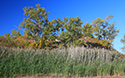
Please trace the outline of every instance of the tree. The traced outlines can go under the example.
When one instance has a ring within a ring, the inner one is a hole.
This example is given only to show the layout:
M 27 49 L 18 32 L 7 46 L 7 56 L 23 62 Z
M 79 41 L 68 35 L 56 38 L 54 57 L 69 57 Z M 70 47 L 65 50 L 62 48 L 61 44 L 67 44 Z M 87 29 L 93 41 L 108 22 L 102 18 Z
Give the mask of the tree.
M 111 24 L 109 24 L 109 20 L 110 20 L 115 16 L 109 15 L 105 20 L 105 26 L 106 26 L 105 30 L 103 34 L 104 36 L 104 40 L 107 40 L 111 42 L 111 44 L 117 35 L 118 35 L 119 31 L 120 30 L 116 30 L 115 23 L 115 22 Z
M 30 7 L 26 7 L 23 9 L 25 13 L 23 14 L 28 17 L 26 19 L 25 17 L 22 23 L 20 23 L 19 27 L 20 29 L 24 29 L 26 35 L 28 35 L 31 39 L 35 40 L 36 46 L 39 48 L 45 48 L 47 46 L 51 46 L 55 40 L 58 35 L 60 26 L 61 26 L 60 23 L 60 19 L 58 18 L 54 20 L 50 21 L 48 20 L 47 16 L 49 12 L 47 12 L 44 10 L 46 9 L 39 6 L 41 5 L 37 4 L 36 6 L 37 8 Z
M 67 19 L 69 18 L 64 18 L 63 25 L 61 26 L 65 29 L 62 30 L 65 30 L 61 32 L 60 36 L 60 40 L 65 43 L 64 44 L 65 47 L 70 46 L 74 46 L 76 44 L 76 40 L 78 40 L 82 35 L 81 24 L 83 24 L 83 22 L 79 19 L 81 18 L 77 17 L 75 18 L 71 18 Z
M 115 22 L 111 24 L 109 24 L 109 20 L 110 20 L 115 16 L 110 15 L 105 19 L 103 20 L 99 18 L 95 19 L 92 23 L 93 27 L 94 27 L 93 32 L 94 30 L 94 35 L 97 36 L 98 39 L 109 40 L 107 41 L 113 42 L 114 39 L 117 35 L 119 31 L 120 30 L 116 30 L 115 26 Z
M 11 47 L 17 47 L 18 45 L 16 41 L 15 41 L 13 37 L 11 37 L 9 33 L 5 33 L 7 34 L 4 34 L 4 36 L 0 36 L 0 46 Z
M 97 36 L 98 39 L 101 39 L 103 37 L 103 33 L 102 32 L 106 30 L 104 30 L 105 26 L 103 24 L 104 22 L 105 21 L 99 18 L 96 18 L 92 23 L 93 27 L 94 25 L 94 29 L 93 32 L 94 30 L 94 35 Z
M 59 34 L 60 29 L 59 31 L 60 27 L 61 29 L 61 23 L 60 25 L 61 21 L 58 17 L 57 19 L 50 21 L 48 21 L 46 26 L 44 27 L 44 31 L 42 37 L 40 39 L 40 43 L 41 47 L 42 47 L 46 48 L 44 47 L 48 48 L 52 48 L 54 43 L 55 43 L 55 38 L 56 40 Z
M 121 41 L 124 45 L 122 48 L 124 52 L 125 50 L 125 33 L 123 39 L 121 39 Z
M 3 35 L 7 38 L 11 36 L 9 35 L 11 34 L 7 33 Z
M 23 9 L 25 13 L 23 14 L 28 17 L 26 18 L 24 18 L 22 23 L 20 23 L 19 28 L 22 29 L 20 28 L 24 29 L 25 33 L 29 36 L 32 36 L 35 41 L 38 41 L 39 37 L 43 35 L 44 29 L 44 27 L 46 27 L 48 21 L 47 16 L 49 12 L 47 12 L 44 10 L 46 9 L 39 6 L 41 5 L 37 4 L 36 6 L 37 8 L 30 7 L 26 7 Z
M 83 34 L 83 36 L 87 36 L 92 37 L 93 35 L 93 29 L 91 24 L 87 23 L 83 26 L 82 30 Z
M 21 36 L 21 33 L 15 29 L 13 31 L 12 29 L 10 36 L 13 37 L 17 37 Z

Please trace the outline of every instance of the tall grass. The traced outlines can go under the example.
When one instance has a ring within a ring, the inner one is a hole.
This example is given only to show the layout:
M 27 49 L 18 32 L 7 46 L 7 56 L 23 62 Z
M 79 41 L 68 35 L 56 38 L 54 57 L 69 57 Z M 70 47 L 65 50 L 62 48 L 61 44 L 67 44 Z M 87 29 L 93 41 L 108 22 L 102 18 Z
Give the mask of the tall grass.
M 0 77 L 13 77 L 17 76 L 34 75 L 43 75 L 56 74 L 66 76 L 70 75 L 75 76 L 95 76 L 114 75 L 124 75 L 125 73 L 125 62 L 123 56 L 122 59 L 120 53 L 115 52 L 110 50 L 94 48 L 94 49 L 82 47 L 70 47 L 66 49 L 61 49 L 61 48 L 50 50 L 30 50 L 18 49 L 20 48 L 14 49 L 15 48 L 9 49 L 0 47 Z

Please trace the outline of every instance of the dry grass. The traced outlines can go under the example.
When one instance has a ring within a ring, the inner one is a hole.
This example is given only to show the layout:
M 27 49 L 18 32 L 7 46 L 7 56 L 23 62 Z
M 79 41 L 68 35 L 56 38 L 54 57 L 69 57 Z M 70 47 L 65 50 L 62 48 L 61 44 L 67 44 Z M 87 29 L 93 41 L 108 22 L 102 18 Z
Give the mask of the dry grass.
M 22 76 L 32 78 L 32 76 L 38 78 L 61 78 L 59 77 L 65 78 L 63 77 L 70 78 L 78 78 L 79 75 L 82 78 L 86 77 L 87 76 L 95 76 L 99 77 L 100 76 L 109 77 L 104 75 L 120 75 L 121 72 L 123 76 L 125 73 L 125 62 L 123 56 L 121 59 L 121 55 L 118 53 L 114 51 L 110 50 L 95 48 L 76 47 L 69 47 L 66 49 L 61 48 L 50 50 L 39 50 L 25 49 L 13 48 L 7 49 L 9 48 L 0 48 L 0 60 L 1 64 L 0 71 L 0 76 L 3 77 L 14 77 L 18 76 L 20 77 Z M 58 76 L 56 75 L 50 75 L 44 76 L 46 75 L 40 75 L 40 77 L 34 76 L 39 73 L 46 74 L 54 74 L 54 73 L 58 74 Z M 69 74 L 72 76 L 74 77 L 70 77 Z M 62 74 L 60 77 L 59 74 Z M 75 77 L 76 76 L 78 77 Z

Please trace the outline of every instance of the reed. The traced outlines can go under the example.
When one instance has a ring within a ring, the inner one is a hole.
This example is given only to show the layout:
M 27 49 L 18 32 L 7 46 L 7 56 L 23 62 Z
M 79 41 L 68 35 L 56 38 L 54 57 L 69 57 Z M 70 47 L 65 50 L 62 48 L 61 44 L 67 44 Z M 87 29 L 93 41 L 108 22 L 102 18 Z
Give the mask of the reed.
M 45 49 L 39 50 L 26 49 L 12 48 L 0 47 L 0 77 L 12 77 L 30 75 L 28 76 L 35 75 L 44 75 L 57 74 L 65 76 L 71 75 L 74 76 L 95 76 L 114 75 L 124 75 L 125 73 L 125 63 L 124 58 L 121 54 L 114 51 L 110 50 L 95 48 L 76 47 L 68 47 L 67 49 L 59 48 L 51 50 L 43 50 Z

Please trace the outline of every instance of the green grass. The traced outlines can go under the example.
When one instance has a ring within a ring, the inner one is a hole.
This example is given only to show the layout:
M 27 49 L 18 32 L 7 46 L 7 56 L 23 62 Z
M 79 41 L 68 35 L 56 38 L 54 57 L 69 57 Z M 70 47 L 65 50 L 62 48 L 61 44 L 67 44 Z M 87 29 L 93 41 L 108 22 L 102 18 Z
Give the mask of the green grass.
M 125 61 L 122 59 L 120 59 L 119 54 L 115 52 L 109 51 L 111 50 L 97 49 L 88 49 L 81 47 L 79 47 L 75 48 L 71 47 L 67 49 L 63 49 L 45 50 L 30 50 L 14 49 L 0 48 L 0 77 L 8 77 L 23 76 L 27 75 L 32 76 L 40 74 L 44 75 L 45 73 L 46 75 L 53 74 L 61 74 L 64 76 L 72 75 L 73 76 L 96 76 L 113 75 L 117 75 L 121 74 L 124 75 L 125 73 Z

